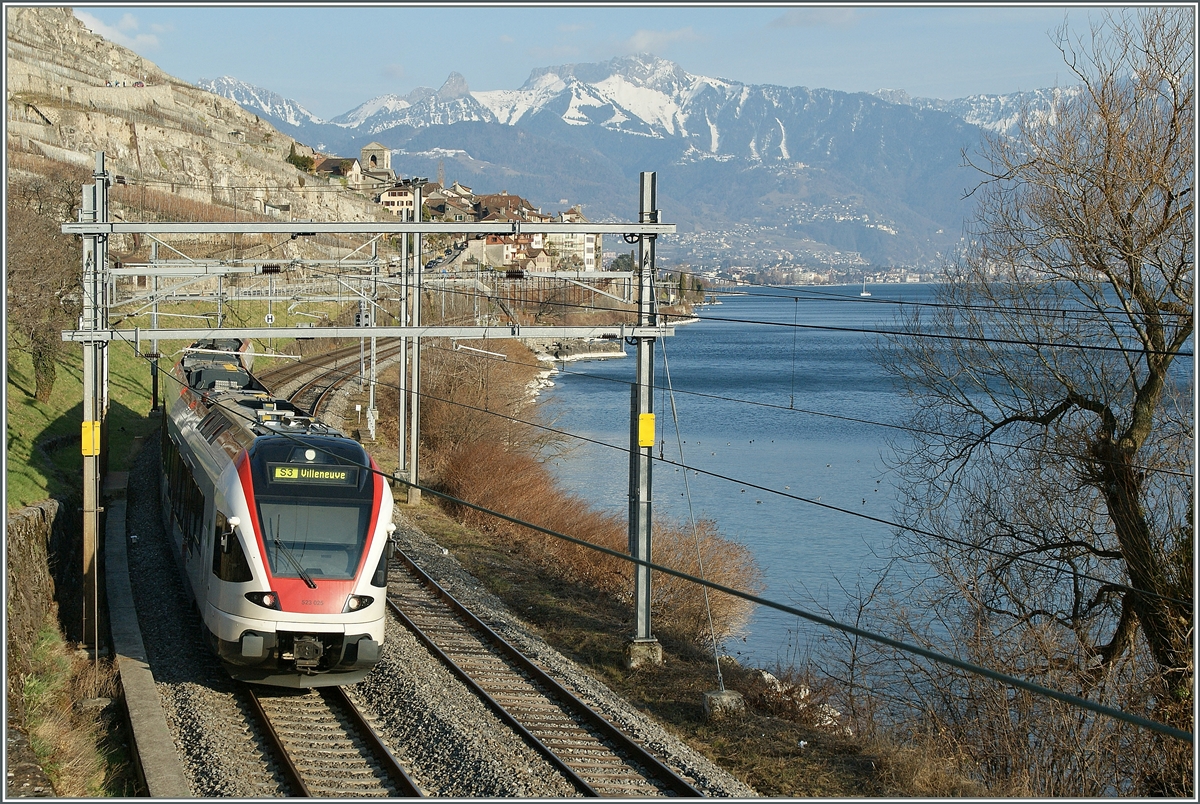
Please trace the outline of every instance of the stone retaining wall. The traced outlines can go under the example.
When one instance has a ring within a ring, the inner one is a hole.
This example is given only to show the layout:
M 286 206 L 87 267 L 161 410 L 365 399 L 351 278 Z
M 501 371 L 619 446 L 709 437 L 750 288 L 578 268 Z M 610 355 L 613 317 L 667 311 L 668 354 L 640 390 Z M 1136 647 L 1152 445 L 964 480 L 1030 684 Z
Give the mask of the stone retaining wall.
M 9 515 L 7 520 L 6 541 L 7 552 L 6 577 L 7 654 L 9 677 L 15 678 L 29 670 L 28 650 L 47 618 L 56 616 L 55 585 L 50 571 L 49 548 L 55 529 L 63 529 L 62 505 L 56 500 L 47 500 Z M 8 688 L 9 711 L 19 707 L 20 684 L 9 683 Z
M 50 499 L 8 514 L 6 526 L 6 600 L 8 672 L 10 679 L 29 670 L 27 651 L 47 617 L 57 618 L 67 640 L 80 639 L 82 606 L 81 589 L 82 522 L 77 499 L 69 498 L 64 500 Z M 10 683 L 8 704 L 12 711 L 14 686 Z

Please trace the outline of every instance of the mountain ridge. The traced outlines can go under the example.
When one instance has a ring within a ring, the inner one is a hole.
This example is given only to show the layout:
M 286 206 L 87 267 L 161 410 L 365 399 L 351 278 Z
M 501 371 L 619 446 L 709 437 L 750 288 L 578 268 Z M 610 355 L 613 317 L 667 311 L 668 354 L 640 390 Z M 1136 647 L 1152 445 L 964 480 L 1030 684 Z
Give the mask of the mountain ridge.
M 962 152 L 982 140 L 984 128 L 961 117 L 952 104 L 908 97 L 746 83 L 691 74 L 674 63 L 646 53 L 593 62 L 535 68 L 519 89 L 472 91 L 463 75 L 452 71 L 440 89 L 420 88 L 403 97 L 393 94 L 375 97 L 328 121 L 276 120 L 289 134 L 321 150 L 351 154 L 372 140 L 393 149 L 393 165 L 401 172 L 428 176 L 449 166 L 465 181 L 520 193 L 538 205 L 566 197 L 586 204 L 593 219 L 631 219 L 638 173 L 651 168 L 659 174 L 661 198 L 680 225 L 677 256 L 704 257 L 702 231 L 755 223 L 763 241 L 739 256 L 733 247 L 726 257 L 808 264 L 901 262 L 928 265 L 941 260 L 954 249 L 968 207 L 962 200 L 970 181 L 958 174 Z M 506 129 L 524 131 L 542 154 L 557 153 L 560 158 L 542 165 L 520 153 Z M 588 165 L 609 179 L 605 184 L 569 173 L 566 164 Z M 976 123 L 987 125 L 986 104 L 974 102 Z M 253 99 L 267 96 L 251 87 L 238 96 Z M 252 107 L 270 118 L 277 106 Z
M 13 111 L 23 137 L 62 149 L 85 133 L 114 141 L 105 147 L 119 159 L 141 159 L 139 172 L 168 174 L 200 167 L 203 186 L 232 184 L 233 162 L 259 152 L 285 155 L 292 139 L 331 155 L 356 155 L 367 143 L 380 142 L 393 151 L 392 165 L 401 175 L 446 175 L 482 190 L 521 194 L 536 206 L 583 205 L 590 220 L 635 220 L 639 173 L 657 171 L 663 218 L 678 223 L 679 235 L 660 242 L 661 257 L 707 264 L 789 265 L 831 271 L 866 265 L 932 266 L 954 252 L 970 208 L 966 192 L 979 180 L 961 167 L 961 154 L 978 145 L 988 126 L 1010 125 L 1017 98 L 982 96 L 946 101 L 910 98 L 897 92 L 861 93 L 744 83 L 688 73 L 678 65 L 647 53 L 599 62 L 535 68 L 519 89 L 473 91 L 463 75 L 451 72 L 441 87 L 379 96 L 327 121 L 295 101 L 229 76 L 202 80 L 199 89 L 162 74 L 136 94 L 113 93 L 93 84 L 76 88 L 76 100 L 107 104 L 118 97 L 159 110 L 177 108 L 184 134 L 172 134 L 170 149 L 147 163 L 145 146 L 155 132 L 131 128 L 117 139 L 75 106 L 51 125 L 23 107 Z M 288 176 L 277 192 L 296 213 L 310 195 L 300 176 Z M 195 161 L 190 154 L 206 131 L 221 152 L 220 159 Z M 131 79 L 158 69 L 128 53 Z M 236 125 L 213 95 L 250 115 Z M 184 111 L 205 95 L 211 99 L 195 113 Z M 1060 90 L 1038 90 L 1044 103 Z M 126 52 L 106 42 L 102 48 Z

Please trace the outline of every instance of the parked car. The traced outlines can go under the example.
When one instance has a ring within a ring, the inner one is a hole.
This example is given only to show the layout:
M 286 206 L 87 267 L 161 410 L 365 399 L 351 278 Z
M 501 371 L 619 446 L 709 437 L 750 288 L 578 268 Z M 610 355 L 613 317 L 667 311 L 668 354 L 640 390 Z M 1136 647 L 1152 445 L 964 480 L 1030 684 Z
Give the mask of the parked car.
M 145 86 L 144 82 L 139 81 L 135 81 L 133 85 L 135 87 L 143 87 Z

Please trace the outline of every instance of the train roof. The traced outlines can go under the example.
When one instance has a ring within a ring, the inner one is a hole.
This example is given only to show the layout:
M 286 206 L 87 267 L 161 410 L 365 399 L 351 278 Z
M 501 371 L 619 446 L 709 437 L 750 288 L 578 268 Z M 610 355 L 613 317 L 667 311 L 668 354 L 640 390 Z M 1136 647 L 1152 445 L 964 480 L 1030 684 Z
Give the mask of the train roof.
M 200 396 L 201 407 L 196 411 L 201 417 L 196 429 L 209 444 L 223 448 L 230 453 L 241 448 L 250 449 L 259 438 L 278 436 L 326 437 L 353 441 L 335 428 L 315 418 L 289 401 L 275 397 L 241 364 L 239 356 L 246 343 L 242 340 L 214 338 L 199 340 L 186 349 L 174 372 L 192 391 Z
M 279 434 L 319 435 L 346 438 L 339 430 L 315 418 L 286 400 L 275 398 L 266 393 L 253 393 L 231 391 L 214 395 L 210 400 L 209 417 L 216 413 L 257 437 Z

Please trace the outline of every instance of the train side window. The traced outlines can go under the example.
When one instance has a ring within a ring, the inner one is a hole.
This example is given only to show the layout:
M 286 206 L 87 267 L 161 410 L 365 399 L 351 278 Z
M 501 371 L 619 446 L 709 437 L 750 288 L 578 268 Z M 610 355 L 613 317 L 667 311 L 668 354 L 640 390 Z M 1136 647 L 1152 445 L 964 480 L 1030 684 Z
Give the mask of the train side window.
M 229 582 L 249 582 L 253 577 L 238 534 L 232 531 L 224 514 L 218 511 L 215 518 L 212 573 L 221 580 Z M 222 536 L 226 536 L 223 546 Z
M 169 470 L 171 459 L 171 450 L 173 443 L 169 437 L 168 432 L 168 428 L 165 424 L 160 427 L 161 437 L 161 449 L 160 454 L 163 476 L 169 475 Z
M 183 481 L 184 469 L 182 458 L 176 447 L 172 451 L 172 462 L 170 470 L 170 485 L 172 504 L 172 511 L 182 530 L 183 523 L 184 499 L 183 501 L 184 485 Z

